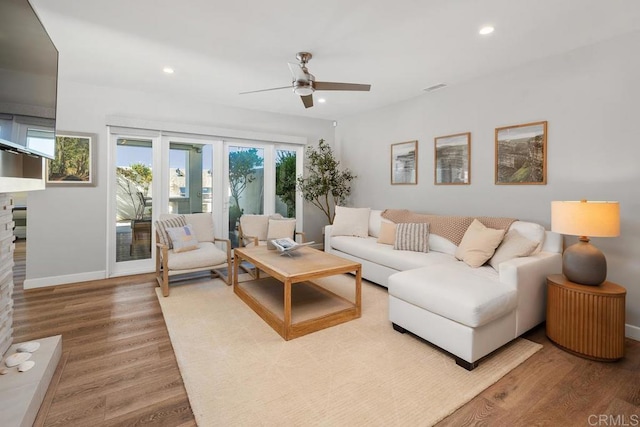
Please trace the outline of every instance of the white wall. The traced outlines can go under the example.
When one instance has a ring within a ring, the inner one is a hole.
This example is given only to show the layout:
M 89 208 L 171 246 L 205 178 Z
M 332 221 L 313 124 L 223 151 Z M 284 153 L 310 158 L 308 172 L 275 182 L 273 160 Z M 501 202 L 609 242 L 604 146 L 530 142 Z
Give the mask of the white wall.
M 423 212 L 472 215 L 496 215 L 536 221 L 550 228 L 550 201 L 555 200 L 618 200 L 621 205 L 621 236 L 617 238 L 595 238 L 591 241 L 606 254 L 609 270 L 608 279 L 627 288 L 627 333 L 640 338 L 640 257 L 640 132 L 636 128 L 640 114 L 640 57 L 636 53 L 640 48 L 640 32 L 565 54 L 531 63 L 508 72 L 453 86 L 382 109 L 340 120 L 336 134 L 336 145 L 340 151 L 343 163 L 359 176 L 354 182 L 352 205 L 379 208 L 407 208 Z M 547 185 L 494 185 L 494 127 L 532 122 L 548 120 L 548 154 Z M 471 131 L 471 186 L 434 186 L 433 137 Z M 417 186 L 390 186 L 390 144 L 419 139 L 419 173 Z M 567 238 L 567 244 L 575 243 L 575 238 Z
M 98 158 L 97 187 L 81 188 L 48 187 L 45 191 L 31 192 L 28 197 L 27 261 L 26 282 L 38 286 L 102 278 L 106 269 L 107 213 L 107 132 L 105 121 L 106 116 L 119 116 L 151 120 L 165 120 L 171 122 L 303 137 L 308 139 L 309 144 L 316 144 L 321 137 L 333 144 L 334 129 L 331 121 L 312 119 L 224 107 L 182 99 L 169 99 L 165 96 L 100 87 L 66 81 L 62 75 L 59 82 L 57 130 L 62 131 L 88 132 L 98 134 L 97 154 Z M 321 228 L 324 223 L 321 214 L 312 207 L 305 205 L 304 228 L 313 240 L 320 241 Z

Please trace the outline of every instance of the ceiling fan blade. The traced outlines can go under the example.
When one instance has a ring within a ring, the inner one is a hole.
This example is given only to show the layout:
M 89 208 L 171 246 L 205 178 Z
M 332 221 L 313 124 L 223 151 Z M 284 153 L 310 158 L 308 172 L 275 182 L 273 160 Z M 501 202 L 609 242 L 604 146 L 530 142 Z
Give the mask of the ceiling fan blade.
M 288 86 L 273 88 L 259 90 L 244 92 L 239 93 L 242 94 L 246 94 L 262 92 L 269 91 L 285 89 L 292 89 L 292 87 L 293 86 L 289 85 Z
M 294 79 L 294 81 L 301 81 L 308 82 L 309 78 L 302 68 L 301 65 L 294 63 L 288 63 L 291 73 Z
M 333 90 L 356 91 L 369 91 L 372 85 L 368 84 L 354 84 L 350 83 L 328 82 L 317 82 L 317 80 L 314 84 L 315 90 L 323 90 L 328 91 Z
M 305 107 L 305 108 L 309 108 L 313 106 L 313 99 L 312 95 L 307 95 L 305 96 L 301 96 L 302 101 Z

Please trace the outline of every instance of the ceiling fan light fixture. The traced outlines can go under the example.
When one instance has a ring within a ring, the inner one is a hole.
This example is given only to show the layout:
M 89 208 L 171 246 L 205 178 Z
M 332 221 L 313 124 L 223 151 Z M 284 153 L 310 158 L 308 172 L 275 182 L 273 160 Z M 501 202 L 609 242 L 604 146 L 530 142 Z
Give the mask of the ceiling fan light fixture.
M 305 82 L 295 82 L 294 85 L 294 93 L 295 93 L 300 96 L 307 96 L 313 94 L 314 90 L 313 86 L 309 83 Z

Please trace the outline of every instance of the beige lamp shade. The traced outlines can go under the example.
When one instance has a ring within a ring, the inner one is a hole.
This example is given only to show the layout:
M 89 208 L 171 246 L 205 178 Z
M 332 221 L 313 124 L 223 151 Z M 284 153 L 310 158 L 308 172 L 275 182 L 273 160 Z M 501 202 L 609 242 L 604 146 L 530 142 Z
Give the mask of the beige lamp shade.
M 619 203 L 608 201 L 552 201 L 551 212 L 551 225 L 552 231 L 562 234 L 569 235 L 593 237 L 615 237 L 620 235 L 620 226 Z

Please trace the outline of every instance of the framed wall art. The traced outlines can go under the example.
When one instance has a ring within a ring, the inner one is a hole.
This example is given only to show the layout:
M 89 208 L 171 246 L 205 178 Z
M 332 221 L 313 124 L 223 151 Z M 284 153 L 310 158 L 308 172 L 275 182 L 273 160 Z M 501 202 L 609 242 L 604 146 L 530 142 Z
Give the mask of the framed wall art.
M 535 184 L 546 185 L 547 129 L 547 121 L 531 123 L 505 127 L 495 128 L 495 184 L 501 185 L 510 184 Z
M 58 132 L 56 136 L 55 155 L 55 159 L 46 161 L 46 182 L 48 186 L 96 186 L 96 176 L 95 147 L 97 136 L 96 134 L 92 134 L 73 132 Z
M 434 140 L 434 157 L 435 161 L 434 174 L 434 183 L 437 185 L 466 185 L 470 184 L 470 148 L 471 134 L 469 132 L 437 137 Z
M 391 145 L 391 185 L 413 185 L 417 184 L 418 141 L 416 140 Z

